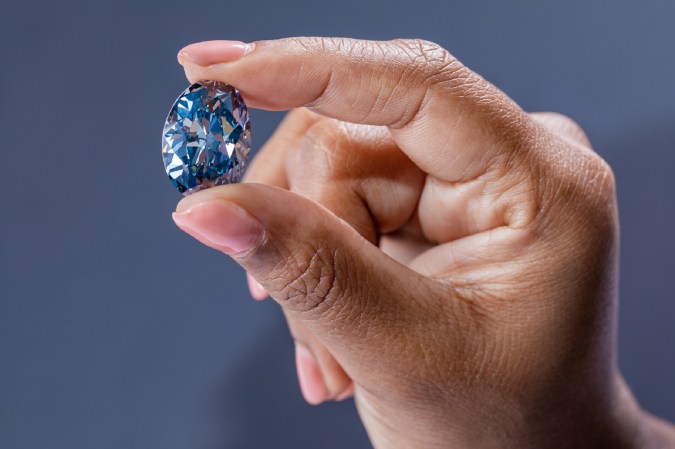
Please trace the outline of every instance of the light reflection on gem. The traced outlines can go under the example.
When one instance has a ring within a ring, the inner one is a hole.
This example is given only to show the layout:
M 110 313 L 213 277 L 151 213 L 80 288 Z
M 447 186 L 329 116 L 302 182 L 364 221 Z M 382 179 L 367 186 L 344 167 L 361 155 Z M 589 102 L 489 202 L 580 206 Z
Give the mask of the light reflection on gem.
M 182 193 L 187 194 L 217 185 L 239 182 L 246 166 L 250 150 L 250 123 L 247 109 L 239 92 L 231 86 L 217 81 L 204 81 L 194 84 L 184 91 L 171 108 L 164 127 L 162 152 L 166 172 L 173 185 Z

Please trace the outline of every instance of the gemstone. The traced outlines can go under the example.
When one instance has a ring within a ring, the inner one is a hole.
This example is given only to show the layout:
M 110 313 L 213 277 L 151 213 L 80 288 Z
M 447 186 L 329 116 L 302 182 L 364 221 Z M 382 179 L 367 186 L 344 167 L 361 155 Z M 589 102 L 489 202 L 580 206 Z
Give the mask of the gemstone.
M 238 90 L 227 84 L 216 81 L 201 81 L 190 86 L 177 98 L 170 111 L 166 120 L 163 133 L 163 160 L 167 175 L 174 186 L 185 195 L 214 186 L 239 182 L 246 166 L 250 150 L 250 124 L 247 108 Z

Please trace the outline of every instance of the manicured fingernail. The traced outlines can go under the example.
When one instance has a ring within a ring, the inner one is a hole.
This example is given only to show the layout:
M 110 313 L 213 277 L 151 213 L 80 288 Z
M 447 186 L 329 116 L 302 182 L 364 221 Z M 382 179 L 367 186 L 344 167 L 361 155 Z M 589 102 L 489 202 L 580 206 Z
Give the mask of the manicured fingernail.
M 264 233 L 264 228 L 260 222 L 234 203 L 224 200 L 213 200 L 195 205 L 186 211 L 173 213 L 173 218 L 178 227 L 196 239 L 208 246 L 232 255 L 244 252 L 252 248 L 261 240 Z
M 296 343 L 296 363 L 298 379 L 303 396 L 309 404 L 316 405 L 321 403 L 328 399 L 329 394 L 324 382 L 323 377 L 318 364 L 316 360 L 309 350 L 303 345 Z
M 354 384 L 352 383 L 341 393 L 335 397 L 335 401 L 342 401 L 350 397 L 354 394 Z
M 259 283 L 250 275 L 247 274 L 247 279 L 249 290 L 252 296 L 255 300 L 262 301 L 268 297 L 268 293 L 264 287 Z
M 216 40 L 212 41 L 208 41 L 192 44 L 185 47 L 178 53 L 178 59 L 181 64 L 185 62 L 190 62 L 197 65 L 206 66 L 223 63 L 234 62 L 253 50 L 254 44 L 252 43 L 248 44 L 240 41 Z

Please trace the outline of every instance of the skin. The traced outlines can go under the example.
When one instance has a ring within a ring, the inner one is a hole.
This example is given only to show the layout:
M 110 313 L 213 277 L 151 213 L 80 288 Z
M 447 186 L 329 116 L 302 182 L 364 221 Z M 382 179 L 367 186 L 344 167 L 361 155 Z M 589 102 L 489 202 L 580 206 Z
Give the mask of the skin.
M 250 107 L 291 111 L 250 166 L 245 183 L 218 187 L 190 195 L 179 203 L 174 218 L 183 231 L 230 256 L 248 272 L 252 295 L 260 300 L 269 295 L 281 305 L 298 348 L 296 359 L 302 391 L 310 404 L 353 396 L 374 448 L 675 448 L 674 427 L 639 409 L 616 364 L 618 224 L 614 177 L 609 166 L 592 150 L 584 132 L 572 120 L 554 113 L 530 114 L 439 46 L 419 39 L 381 42 L 323 38 L 293 38 L 247 44 L 225 41 L 192 44 L 178 54 L 190 81 L 216 79 L 238 87 Z

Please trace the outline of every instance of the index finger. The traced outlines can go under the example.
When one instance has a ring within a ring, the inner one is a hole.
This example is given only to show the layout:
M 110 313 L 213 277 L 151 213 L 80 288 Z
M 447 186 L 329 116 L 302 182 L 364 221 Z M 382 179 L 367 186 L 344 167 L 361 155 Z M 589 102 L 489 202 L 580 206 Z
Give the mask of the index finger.
M 248 52 L 232 52 L 232 41 L 216 41 L 197 43 L 184 48 L 179 57 L 191 81 L 210 79 L 226 82 L 238 88 L 251 107 L 276 110 L 290 109 L 303 106 L 322 115 L 354 123 L 387 126 L 399 147 L 424 171 L 446 181 L 456 182 L 470 179 L 482 173 L 496 156 L 504 152 L 515 152 L 520 146 L 518 140 L 532 123 L 528 116 L 512 101 L 498 89 L 464 66 L 445 50 L 434 43 L 418 40 L 371 41 L 349 39 L 300 37 L 255 42 Z

